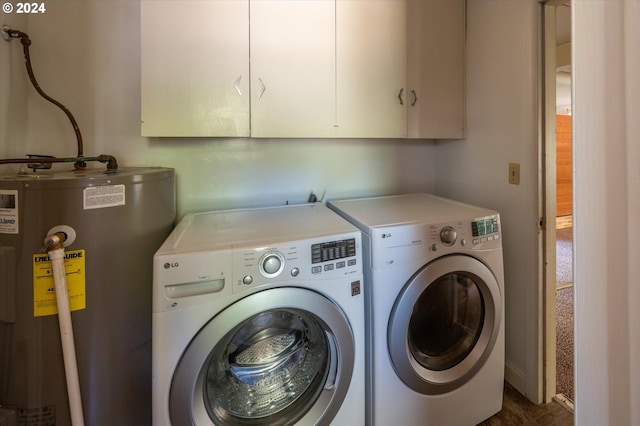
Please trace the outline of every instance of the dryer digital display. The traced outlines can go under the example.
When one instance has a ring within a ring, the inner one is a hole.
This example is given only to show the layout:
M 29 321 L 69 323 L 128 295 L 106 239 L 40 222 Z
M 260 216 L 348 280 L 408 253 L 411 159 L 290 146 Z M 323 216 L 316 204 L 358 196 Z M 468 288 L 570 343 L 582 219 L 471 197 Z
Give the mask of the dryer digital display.
M 350 239 L 335 241 L 324 243 L 313 244 L 311 250 L 312 260 L 312 264 L 328 261 L 336 260 L 349 257 L 356 255 L 356 243 L 354 238 Z
M 497 216 L 491 216 L 489 217 L 477 219 L 471 223 L 472 227 L 472 233 L 474 237 L 481 236 L 497 232 L 499 231 L 499 227 L 498 220 Z

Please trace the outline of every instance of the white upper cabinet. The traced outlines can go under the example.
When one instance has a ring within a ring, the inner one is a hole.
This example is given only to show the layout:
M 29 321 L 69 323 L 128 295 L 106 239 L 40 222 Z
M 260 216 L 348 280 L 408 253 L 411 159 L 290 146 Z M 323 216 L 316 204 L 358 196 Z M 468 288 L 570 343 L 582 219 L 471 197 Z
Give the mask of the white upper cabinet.
M 249 0 L 218 0 L 214 1 L 188 0 L 141 0 L 141 127 L 143 136 L 250 136 L 249 83 Z
M 250 4 L 251 119 L 251 135 L 255 137 L 331 137 L 335 134 L 335 2 L 327 0 L 307 0 L 303 1 L 281 0 L 251 0 Z
M 206 136 L 211 137 L 388 138 L 460 138 L 464 136 L 465 0 L 141 0 L 141 109 L 142 135 L 164 137 Z
M 407 136 L 406 114 L 407 86 L 407 58 L 406 54 L 407 38 L 407 23 L 406 2 L 401 0 L 337 0 L 336 7 L 337 35 L 336 43 L 337 57 L 337 136 L 344 137 L 385 138 L 402 138 Z
M 408 0 L 408 88 L 407 100 L 409 104 L 408 113 L 408 138 L 431 138 L 435 139 L 464 137 L 465 103 L 465 0 Z

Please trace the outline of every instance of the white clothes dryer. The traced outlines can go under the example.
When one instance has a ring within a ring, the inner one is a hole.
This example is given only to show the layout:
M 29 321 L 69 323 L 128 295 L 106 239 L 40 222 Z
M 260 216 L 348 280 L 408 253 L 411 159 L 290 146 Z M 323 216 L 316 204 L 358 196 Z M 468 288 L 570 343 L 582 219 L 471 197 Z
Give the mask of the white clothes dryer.
M 330 201 L 328 205 L 362 230 L 365 265 L 364 291 L 367 302 L 366 308 L 368 353 L 366 423 L 376 425 L 429 426 L 433 425 L 466 426 L 475 425 L 501 410 L 502 404 L 504 372 L 504 281 L 500 218 L 497 212 L 426 194 L 412 194 L 374 198 Z
M 183 218 L 153 257 L 153 321 L 152 325 L 153 385 L 153 425 L 326 425 L 331 424 L 364 425 L 364 301 L 361 292 L 362 273 L 361 232 L 321 203 L 282 207 L 190 213 Z

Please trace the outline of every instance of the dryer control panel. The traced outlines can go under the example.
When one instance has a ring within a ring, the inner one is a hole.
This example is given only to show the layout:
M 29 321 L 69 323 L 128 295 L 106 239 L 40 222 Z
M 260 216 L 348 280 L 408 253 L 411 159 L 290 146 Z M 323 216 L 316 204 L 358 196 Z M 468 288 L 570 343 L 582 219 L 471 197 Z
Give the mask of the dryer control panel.
M 390 268 L 415 262 L 424 262 L 443 255 L 470 251 L 501 248 L 500 218 L 498 213 L 481 217 L 455 220 L 438 223 L 425 224 L 419 223 L 384 226 L 372 228 L 371 233 L 371 241 L 375 247 L 371 253 L 371 264 L 374 269 Z
M 459 248 L 476 249 L 496 248 L 501 246 L 500 219 L 498 214 L 468 220 L 462 220 L 449 223 L 430 225 L 430 251 L 435 252 L 457 247 Z

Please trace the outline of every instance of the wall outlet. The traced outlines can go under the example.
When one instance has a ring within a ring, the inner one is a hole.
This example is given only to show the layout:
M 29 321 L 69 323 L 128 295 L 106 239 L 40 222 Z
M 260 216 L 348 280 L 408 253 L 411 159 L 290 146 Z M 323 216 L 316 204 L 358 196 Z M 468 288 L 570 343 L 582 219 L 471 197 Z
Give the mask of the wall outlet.
M 519 185 L 520 183 L 520 163 L 509 163 L 509 182 L 510 184 Z

